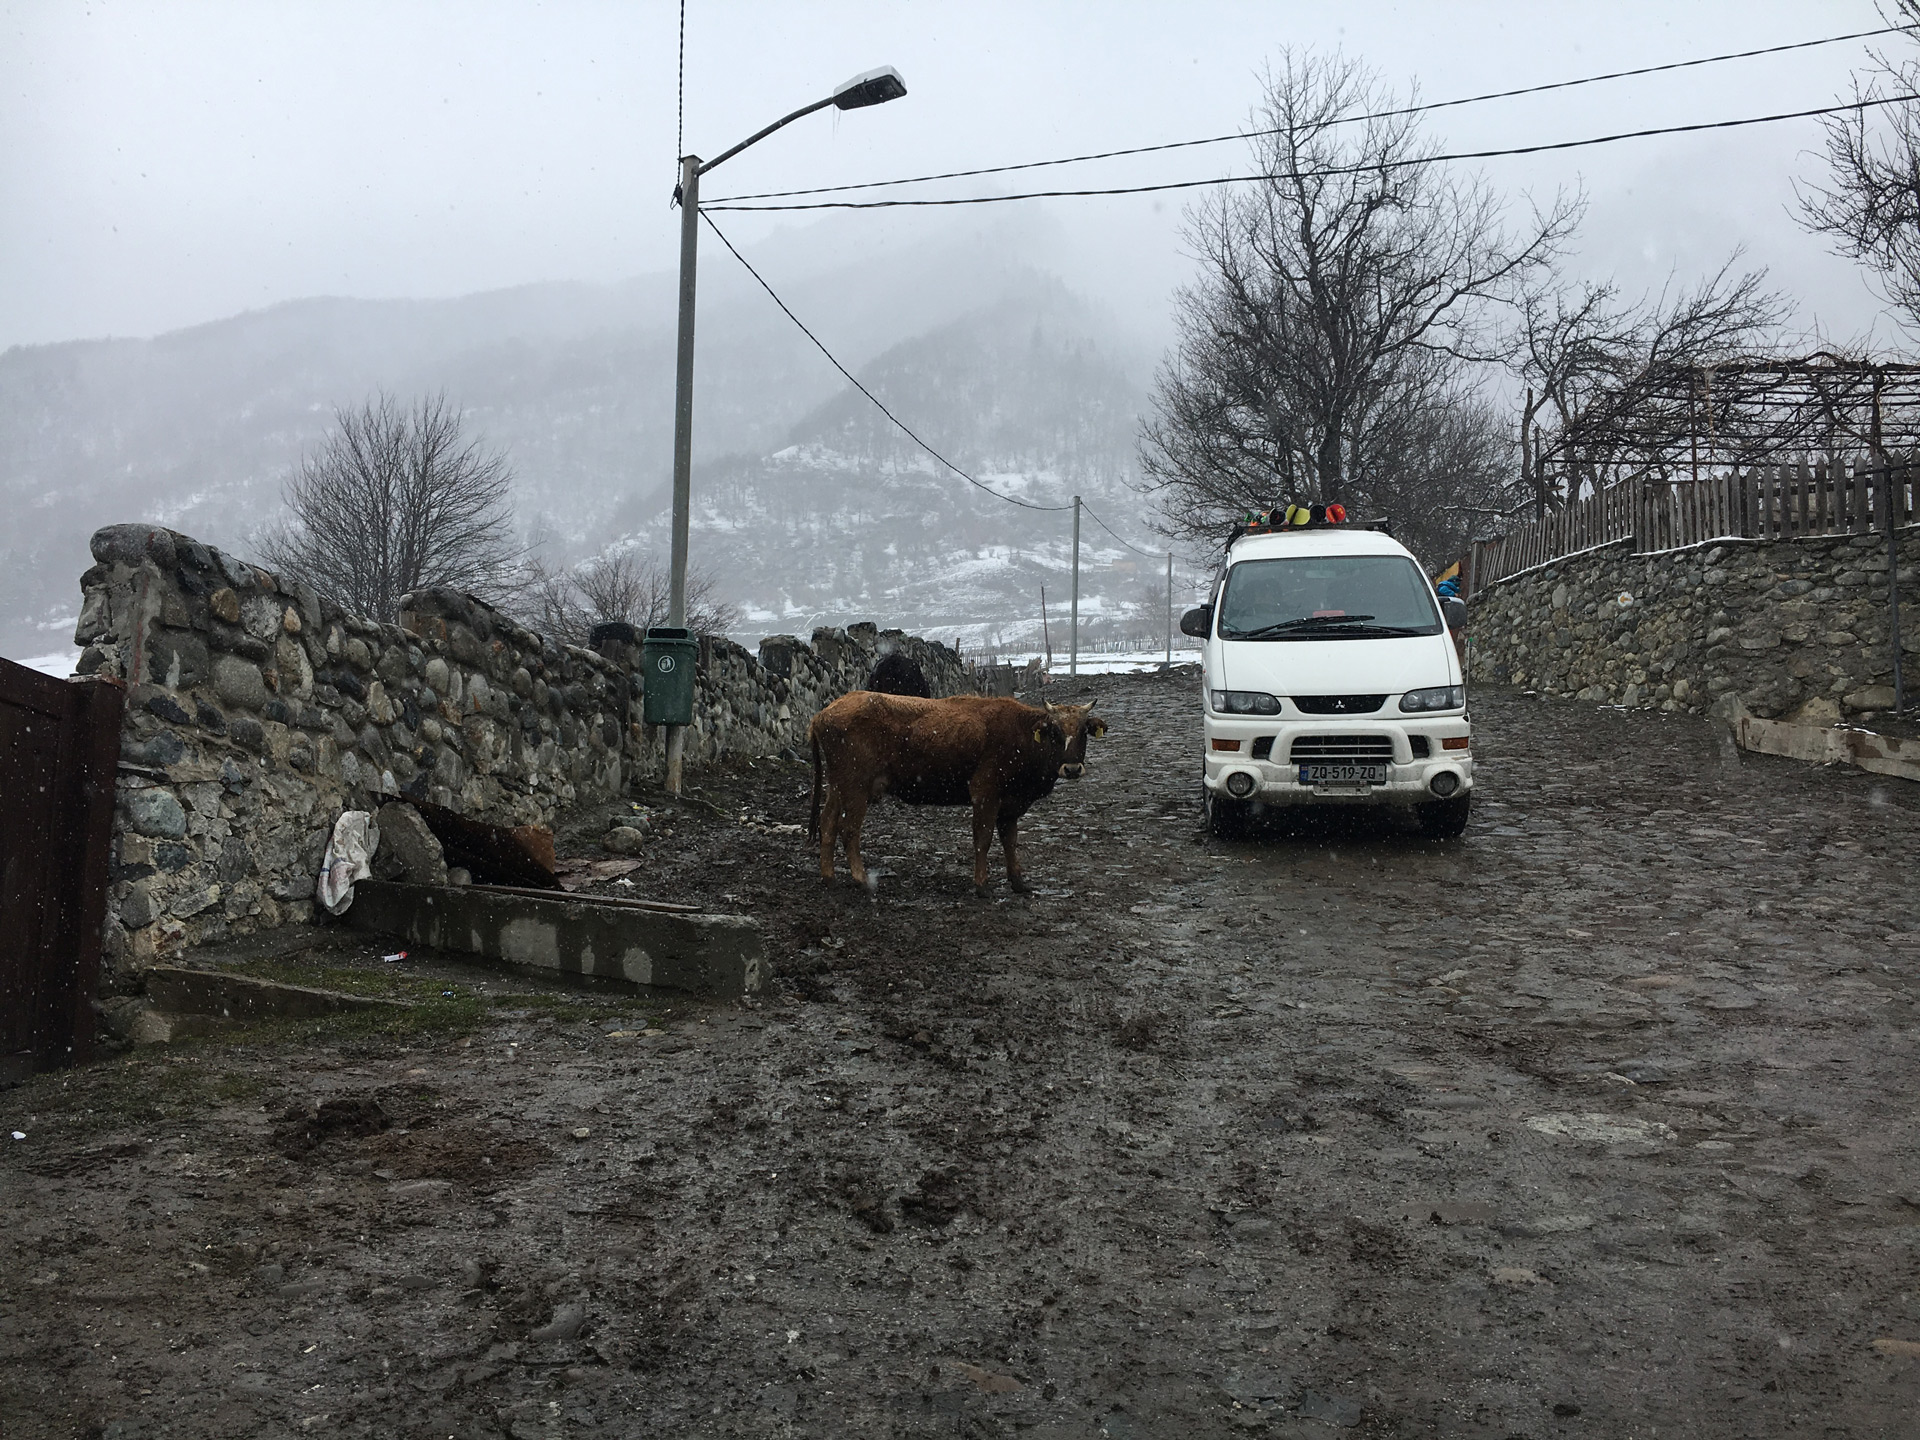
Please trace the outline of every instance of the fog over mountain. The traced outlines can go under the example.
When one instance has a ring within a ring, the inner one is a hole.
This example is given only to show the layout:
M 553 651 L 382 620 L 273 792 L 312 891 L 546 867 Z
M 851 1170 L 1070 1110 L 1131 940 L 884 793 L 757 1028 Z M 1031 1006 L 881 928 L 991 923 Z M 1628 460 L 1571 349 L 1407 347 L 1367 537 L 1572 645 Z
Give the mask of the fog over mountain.
M 685 6 L 560 3 L 495 11 L 438 0 L 275 7 L 126 0 L 82 6 L 26 3 L 0 13 L 0 495 L 12 508 L 0 548 L 0 653 L 24 657 L 66 648 L 90 531 L 118 520 L 155 519 L 244 553 L 279 513 L 282 480 L 344 405 L 444 392 L 515 470 L 516 524 L 554 564 L 619 546 L 665 555 L 679 216 L 667 203 L 679 153 L 714 155 L 849 75 L 891 62 L 910 86 L 899 105 L 808 116 L 727 162 L 703 184 L 702 203 L 799 315 L 933 445 L 995 486 L 1049 504 L 1081 492 L 1118 531 L 1152 551 L 1134 451 L 1137 416 L 1172 333 L 1173 293 L 1196 269 L 1180 217 L 1204 189 L 1097 194 L 1243 173 L 1250 153 L 1236 140 L 1282 52 L 1348 56 L 1377 70 L 1396 95 L 1438 102 L 1420 132 L 1445 153 L 1507 155 L 1453 167 L 1484 180 L 1512 217 L 1577 192 L 1589 206 L 1564 258 L 1567 281 L 1612 284 L 1630 301 L 1713 274 L 1736 249 L 1796 306 L 1784 346 L 1911 350 L 1856 266 L 1795 220 L 1795 187 L 1820 175 L 1818 121 L 1694 130 L 1568 150 L 1564 142 L 1820 107 L 1848 94 L 1885 20 L 1872 0 L 1701 0 L 1690 7 L 1638 0 L 1545 9 L 1469 0 L 1336 8 L 1300 0 L 1194 0 L 1180 7 L 979 1 L 963 7 L 699 0 Z M 748 634 L 860 617 L 1024 643 L 1043 583 L 1064 602 L 1068 517 L 997 503 L 936 464 L 872 412 L 714 239 L 702 235 L 693 558 L 747 614 Z M 829 214 L 716 209 L 755 195 L 1093 155 L 1098 160 L 859 192 L 966 207 Z M 1087 525 L 1088 611 L 1099 625 L 1147 604 L 1155 564 Z M 1027 189 L 1090 194 L 999 204 Z
M 0 493 L 21 519 L 0 544 L 0 643 L 11 655 L 49 652 L 67 644 L 89 534 L 102 523 L 149 519 L 249 555 L 262 529 L 278 518 L 286 473 L 327 432 L 335 411 L 383 389 L 403 398 L 443 390 L 464 408 L 470 432 L 506 452 L 515 474 L 516 521 L 544 559 L 559 564 L 615 546 L 663 556 L 668 544 L 674 277 L 657 274 L 616 285 L 552 284 L 435 301 L 303 300 L 156 337 L 17 347 L 0 356 Z M 1019 509 L 982 493 L 922 452 L 846 382 L 720 247 L 703 255 L 697 374 L 694 562 L 716 575 L 722 596 L 743 608 L 749 634 L 865 618 L 980 638 L 1038 627 L 1039 584 L 1065 602 L 1070 516 Z M 764 268 L 788 302 L 907 424 L 987 485 L 1038 503 L 1062 505 L 1081 492 L 1120 533 L 1145 544 L 1145 501 L 1135 488 L 1134 436 L 1155 354 L 1057 274 L 1057 235 L 1031 219 L 943 225 L 852 261 L 830 224 L 783 235 Z M 1089 520 L 1086 558 L 1112 586 L 1133 586 L 1131 557 Z M 1136 596 L 1096 596 L 1091 573 L 1084 611 L 1095 617 Z

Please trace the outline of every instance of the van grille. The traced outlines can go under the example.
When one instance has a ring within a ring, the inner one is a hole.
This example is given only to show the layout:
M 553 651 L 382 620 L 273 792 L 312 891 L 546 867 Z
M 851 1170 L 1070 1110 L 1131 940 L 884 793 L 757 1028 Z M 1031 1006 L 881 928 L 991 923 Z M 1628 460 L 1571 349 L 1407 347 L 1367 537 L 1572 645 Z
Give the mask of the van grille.
M 1382 707 L 1387 697 L 1383 695 L 1322 695 L 1318 696 L 1290 696 L 1292 703 L 1301 713 L 1318 715 L 1339 714 L 1357 715 L 1374 713 Z
M 1393 742 L 1390 736 L 1322 736 L 1305 735 L 1294 738 L 1291 748 L 1291 763 L 1298 764 L 1355 763 L 1391 763 L 1393 759 Z

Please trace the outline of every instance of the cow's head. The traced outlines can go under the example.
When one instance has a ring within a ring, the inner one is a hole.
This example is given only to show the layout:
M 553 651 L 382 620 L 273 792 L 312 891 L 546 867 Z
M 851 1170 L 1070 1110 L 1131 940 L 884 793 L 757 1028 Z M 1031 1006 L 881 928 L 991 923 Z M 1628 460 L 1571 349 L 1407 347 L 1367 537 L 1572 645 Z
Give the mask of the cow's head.
M 1091 714 L 1091 705 L 1056 705 L 1048 702 L 1046 709 L 1049 720 L 1059 728 L 1063 739 L 1062 757 L 1058 770 L 1060 778 L 1077 779 L 1083 775 L 1086 763 L 1086 747 L 1088 739 L 1103 737 L 1106 732 L 1106 722 Z

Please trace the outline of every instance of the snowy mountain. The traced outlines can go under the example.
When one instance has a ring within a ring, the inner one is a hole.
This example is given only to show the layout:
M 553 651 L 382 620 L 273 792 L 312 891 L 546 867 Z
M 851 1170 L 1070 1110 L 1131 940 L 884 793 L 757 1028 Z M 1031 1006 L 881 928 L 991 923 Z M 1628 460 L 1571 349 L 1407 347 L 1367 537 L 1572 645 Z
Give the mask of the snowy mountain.
M 1067 614 L 1073 494 L 1133 543 L 1148 548 L 1133 440 L 1144 399 L 1137 357 L 1056 279 L 1034 274 L 1020 277 L 988 306 L 889 349 L 858 372 L 863 384 L 913 431 L 986 488 L 1053 510 L 1023 509 L 971 485 L 902 432 L 851 385 L 791 426 L 784 445 L 760 455 L 733 455 L 695 468 L 692 553 L 745 608 L 750 633 L 869 618 L 980 645 L 1038 645 L 1042 585 L 1056 628 Z M 1118 543 L 1088 517 L 1083 524 L 1082 616 L 1090 634 L 1120 633 L 1126 613 L 1144 606 L 1153 618 L 1144 634 L 1164 625 L 1164 575 L 1157 555 L 1139 556 Z M 665 547 L 664 515 L 621 541 L 655 552 Z

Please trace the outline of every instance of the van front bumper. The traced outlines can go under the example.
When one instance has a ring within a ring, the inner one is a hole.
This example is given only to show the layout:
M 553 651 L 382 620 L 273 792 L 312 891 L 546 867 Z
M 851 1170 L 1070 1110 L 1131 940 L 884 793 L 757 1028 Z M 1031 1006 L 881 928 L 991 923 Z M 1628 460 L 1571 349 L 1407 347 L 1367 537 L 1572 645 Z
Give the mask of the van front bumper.
M 1237 773 L 1252 776 L 1253 789 L 1241 798 L 1269 805 L 1308 805 L 1317 803 L 1410 805 L 1438 799 L 1433 787 L 1436 776 L 1449 773 L 1455 781 L 1449 793 L 1455 797 L 1469 793 L 1475 781 L 1471 747 L 1447 749 L 1445 741 L 1470 740 L 1471 728 L 1465 713 L 1422 718 L 1389 711 L 1378 716 L 1330 721 L 1325 717 L 1204 716 L 1205 788 L 1229 797 L 1228 778 Z M 1301 781 L 1302 765 L 1350 757 L 1353 763 L 1385 763 L 1385 783 L 1318 785 Z M 1217 749 L 1214 741 L 1238 742 L 1236 749 Z M 1311 742 L 1296 753 L 1295 742 L 1303 738 Z M 1428 754 L 1419 755 L 1421 739 Z

